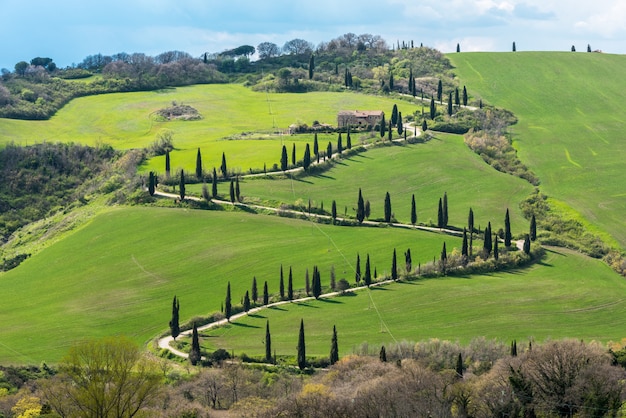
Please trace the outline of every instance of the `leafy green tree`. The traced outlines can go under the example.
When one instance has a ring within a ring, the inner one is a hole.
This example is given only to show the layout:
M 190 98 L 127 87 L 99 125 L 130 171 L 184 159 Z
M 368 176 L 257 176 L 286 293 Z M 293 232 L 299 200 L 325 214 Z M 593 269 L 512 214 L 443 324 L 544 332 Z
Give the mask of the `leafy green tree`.
M 328 158 L 331 159 L 332 157 L 332 144 L 329 140 L 329 142 L 327 146 L 327 151 L 326 153 Z
M 430 119 L 433 120 L 435 119 L 436 115 L 436 107 L 434 98 L 431 97 L 430 106 Z
M 447 110 L 448 116 L 452 116 L 453 112 L 452 93 L 451 91 L 449 94 L 447 105 Z
M 403 133 L 403 126 L 402 115 L 400 111 L 398 114 L 397 130 L 399 135 L 402 135 Z
M 269 324 L 269 320 L 267 320 L 266 323 L 265 347 L 265 361 L 268 363 L 272 363 L 272 358 L 271 339 L 270 328 Z
M 338 135 L 337 148 L 337 153 L 341 155 L 343 150 L 342 137 L 342 135 L 340 131 Z
M 256 304 L 258 300 L 258 296 L 257 281 L 255 276 L 253 276 L 253 278 L 251 290 L 251 297 L 252 301 Z
M 232 314 L 231 291 L 230 280 L 227 285 L 227 289 L 225 301 L 224 306 L 224 313 L 226 318 L 228 322 L 230 322 L 230 318 Z
M 428 127 L 426 119 L 423 119 L 422 124 L 422 132 L 426 132 L 428 129 Z
M 442 202 L 442 198 L 439 199 L 438 210 L 438 217 L 437 224 L 438 228 L 443 228 L 444 226 L 443 206 Z
M 212 183 L 212 198 L 216 198 L 218 193 L 217 186 L 217 175 L 215 167 L 213 168 Z
M 192 332 L 192 341 L 191 346 L 188 357 L 192 365 L 195 366 L 201 359 L 201 354 L 199 340 L 198 332 L 196 323 L 194 321 Z
M 314 135 L 314 141 L 313 148 L 313 152 L 316 158 L 318 163 L 319 163 L 319 148 L 317 132 Z
M 368 252 L 366 259 L 365 269 L 364 278 L 364 282 L 367 287 L 371 286 L 372 280 L 371 270 L 370 263 L 370 259 L 369 254 Z
M 310 58 L 309 62 L 309 66 L 308 71 L 309 79 L 311 79 L 313 78 L 315 66 L 314 55 L 311 55 Z
M 387 362 L 386 350 L 384 345 L 382 345 L 379 354 L 379 360 L 382 362 Z
M 512 236 L 511 231 L 511 226 L 510 222 L 509 209 L 507 208 L 505 216 L 505 220 L 504 222 L 505 226 L 504 237 L 504 244 L 506 248 L 509 248 L 511 245 Z
M 293 283 L 293 278 L 292 269 L 290 265 L 288 280 L 287 299 L 291 301 L 291 299 L 292 301 L 294 296 Z
M 444 192 L 443 201 L 443 207 L 442 205 L 443 213 L 443 223 L 444 227 L 447 227 L 448 225 L 448 205 L 447 192 Z
M 151 197 L 152 196 L 153 196 L 155 192 L 155 176 L 153 171 L 150 171 L 149 174 L 148 191 Z
M 575 45 L 572 45 L 571 48 L 571 52 L 576 52 L 576 50 Z
M 297 359 L 298 367 L 303 371 L 306 367 L 306 359 L 305 336 L 303 318 L 301 320 L 299 335 L 297 349 Z
M 269 304 L 269 297 L 268 286 L 267 281 L 264 282 L 263 291 L 263 305 L 265 306 Z
M 463 88 L 462 97 L 463 106 L 467 106 L 468 100 L 468 96 L 466 87 L 464 84 Z
M 523 245 L 523 252 L 528 255 L 530 254 L 531 244 L 529 234 L 526 234 L 525 237 Z
M 391 280 L 396 281 L 398 280 L 397 263 L 396 250 L 394 247 L 393 253 L 391 269 Z
M 398 115 L 398 109 L 396 104 L 394 104 L 392 110 L 391 118 L 391 122 L 393 125 L 397 125 Z
M 280 279 L 279 288 L 280 298 L 281 300 L 285 300 L 284 278 L 283 273 L 283 267 L 281 263 L 280 270 Z
M 339 358 L 338 349 L 338 341 L 337 336 L 336 327 L 334 324 L 333 329 L 333 333 L 331 341 L 331 347 L 329 359 L 330 360 L 330 364 L 332 365 L 338 362 Z
M 179 195 L 181 200 L 184 200 L 186 191 L 185 188 L 185 181 L 184 172 L 182 169 L 180 173 L 179 191 Z
M 533 214 L 531 218 L 530 225 L 530 231 L 529 236 L 531 240 L 531 241 L 535 241 L 537 236 L 536 221 L 535 215 Z
M 226 159 L 225 154 L 223 151 L 222 158 L 222 162 L 220 168 L 223 178 L 228 178 L 228 173 Z
M 281 159 L 281 171 L 286 171 L 288 167 L 288 161 L 287 150 L 285 145 L 282 146 Z
M 231 178 L 230 183 L 230 199 L 231 203 L 234 203 L 236 200 L 235 191 L 234 182 Z
M 389 192 L 386 192 L 384 207 L 385 222 L 387 222 L 387 223 L 391 222 L 392 212 L 390 197 Z
M 365 218 L 365 212 L 364 203 L 362 195 L 361 188 L 359 188 L 359 191 L 357 205 L 356 217 L 358 222 L 362 223 Z
M 331 215 L 333 220 L 333 224 L 336 220 L 337 216 L 337 211 L 336 202 L 334 199 L 332 202 L 331 213 Z
M 417 218 L 416 207 L 415 196 L 416 195 L 412 194 L 411 209 L 411 224 L 414 225 L 417 223 Z
M 243 308 L 244 312 L 248 312 L 249 311 L 251 306 L 249 292 L 246 290 L 243 301 Z
M 166 177 L 169 178 L 170 176 L 170 155 L 169 150 L 166 150 L 165 159 L 165 169 Z
M 382 118 L 380 124 L 380 137 L 383 138 L 384 138 L 386 131 L 386 125 L 385 116 L 383 112 Z
M 196 164 L 196 169 L 195 171 L 196 177 L 198 181 L 202 181 L 203 179 L 202 158 L 200 149 L 199 147 L 197 151 Z
M 178 300 L 176 296 L 174 296 L 172 304 L 172 312 L 171 319 L 169 323 L 170 331 L 172 337 L 173 337 L 174 341 L 180 333 L 179 318 L 179 313 L 180 305 Z
M 437 92 L 437 99 L 440 103 L 440 104 L 442 103 L 443 87 L 441 79 L 438 81 Z M 435 118 L 430 118 L 433 119 Z
M 355 269 L 355 280 L 358 286 L 359 282 L 360 284 L 361 276 L 361 266 L 360 257 L 359 253 L 357 253 L 357 257 Z
M 305 150 L 303 160 L 303 167 L 306 172 L 310 166 L 311 162 L 310 147 L 308 142 L 305 147 Z

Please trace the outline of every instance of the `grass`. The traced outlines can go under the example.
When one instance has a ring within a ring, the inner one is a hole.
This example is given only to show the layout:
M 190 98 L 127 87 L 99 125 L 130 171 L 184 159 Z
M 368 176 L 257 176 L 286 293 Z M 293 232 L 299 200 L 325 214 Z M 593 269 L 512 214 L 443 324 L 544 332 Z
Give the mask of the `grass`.
M 408 248 L 412 248 L 413 262 L 426 262 L 439 255 L 444 241 L 449 249 L 460 246 L 460 239 L 437 234 L 391 228 L 342 227 L 317 224 L 299 220 L 238 212 L 151 208 L 119 208 L 102 213 L 67 237 L 28 259 L 19 268 L 1 274 L 0 290 L 4 296 L 0 318 L 4 325 L 0 331 L 0 363 L 23 363 L 57 362 L 73 342 L 85 338 L 124 334 L 142 344 L 167 329 L 173 296 L 178 295 L 181 305 L 181 321 L 218 311 L 225 296 L 227 282 L 231 281 L 234 303 L 251 287 L 252 277 L 256 275 L 261 293 L 264 280 L 268 282 L 270 292 L 277 294 L 281 262 L 284 267 L 287 281 L 289 267 L 293 266 L 294 288 L 304 288 L 305 269 L 320 266 L 323 286 L 328 286 L 330 266 L 334 266 L 337 277 L 353 281 L 356 253 L 370 254 L 372 265 L 381 275 L 390 269 L 393 247 L 397 248 L 400 255 Z
M 466 343 L 477 336 L 499 339 L 507 343 L 514 339 L 518 341 L 575 338 L 604 342 L 619 341 L 626 333 L 626 328 L 620 319 L 626 309 L 626 282 L 601 262 L 569 251 L 554 249 L 549 251 L 543 262 L 525 271 L 502 272 L 489 275 L 427 279 L 411 282 L 394 284 L 332 299 L 290 304 L 265 310 L 243 318 L 230 325 L 203 333 L 202 346 L 209 352 L 221 348 L 254 356 L 263 356 L 266 320 L 270 323 L 272 347 L 280 355 L 295 355 L 300 319 L 304 319 L 307 355 L 328 356 L 333 324 L 337 327 L 341 355 L 352 354 L 354 347 L 366 342 L 375 349 L 381 345 L 405 340 L 414 342 L 436 338 Z
M 623 156 L 626 152 L 626 143 L 622 140 L 626 122 L 626 56 L 603 54 L 539 52 L 511 53 L 467 53 L 450 55 L 461 84 L 467 85 L 470 95 L 481 96 L 486 102 L 514 111 L 520 122 L 512 128 L 514 143 L 520 157 L 541 179 L 543 192 L 565 203 L 560 209 L 571 212 L 571 217 L 584 217 L 609 243 L 626 248 L 626 225 L 623 221 L 623 215 L 626 211 L 626 193 L 615 186 L 626 182 L 626 172 L 623 165 Z

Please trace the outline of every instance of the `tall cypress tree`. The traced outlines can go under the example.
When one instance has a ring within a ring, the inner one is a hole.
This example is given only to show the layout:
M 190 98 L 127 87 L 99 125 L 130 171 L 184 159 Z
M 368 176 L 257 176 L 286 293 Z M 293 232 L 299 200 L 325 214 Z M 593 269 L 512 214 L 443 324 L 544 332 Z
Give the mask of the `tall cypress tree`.
M 223 151 L 222 158 L 222 162 L 220 168 L 223 178 L 228 178 L 228 173 L 226 159 L 225 154 Z
M 195 171 L 196 177 L 198 181 L 202 181 L 203 180 L 202 159 L 200 148 L 199 147 L 197 151 L 196 164 L 196 169 Z
M 268 363 L 272 363 L 272 359 L 271 340 L 271 336 L 270 331 L 269 320 L 267 320 L 266 323 L 265 347 L 265 361 Z
M 386 350 L 384 345 L 382 345 L 379 354 L 379 360 L 382 362 L 387 362 Z
M 297 349 L 297 359 L 298 367 L 303 371 L 306 367 L 306 358 L 305 337 L 303 319 L 301 319 L 300 329 L 299 334 Z
M 327 146 L 327 150 L 326 154 L 329 159 L 333 158 L 332 157 L 332 144 L 329 140 L 329 142 Z
M 364 280 L 365 285 L 369 287 L 372 282 L 372 278 L 370 264 L 370 259 L 369 254 L 368 252 L 366 259 L 365 269 Z
M 172 304 L 172 314 L 171 319 L 169 323 L 171 334 L 174 340 L 180 334 L 179 317 L 179 310 L 180 306 L 176 296 L 174 296 Z
M 516 45 L 515 40 L 512 44 L 512 52 L 516 52 Z
M 333 329 L 333 333 L 331 341 L 331 347 L 329 359 L 331 365 L 335 364 L 339 359 L 338 350 L 338 345 L 336 327 L 334 324 Z
M 469 256 L 468 251 L 468 246 L 467 231 L 465 227 L 463 231 L 462 249 L 462 253 L 463 263 L 467 263 L 468 257 Z
M 212 181 L 212 198 L 216 198 L 218 193 L 217 186 L 217 176 L 216 169 L 214 166 L 213 170 Z
M 472 250 L 473 242 L 474 221 L 474 214 L 472 208 L 469 209 L 468 220 L 468 228 L 470 235 L 469 248 L 468 246 L 469 252 L 469 256 L 473 255 L 472 254 L 473 248 Z
M 391 280 L 396 281 L 398 280 L 397 263 L 396 250 L 394 247 L 393 254 L 391 270 Z
M 255 276 L 253 276 L 253 278 L 251 290 L 251 297 L 252 301 L 256 304 L 258 300 L 258 296 L 257 281 Z
M 388 139 L 391 143 L 393 136 L 393 126 L 391 121 L 389 122 L 388 131 Z
M 495 260 L 497 261 L 499 258 L 498 238 L 498 237 L 496 234 L 493 238 L 493 255 Z
M 201 360 L 201 356 L 199 340 L 198 332 L 196 323 L 194 322 L 193 326 L 192 335 L 192 341 L 190 351 L 188 357 L 192 365 L 194 366 Z
M 294 293 L 293 290 L 293 280 L 292 269 L 290 265 L 288 280 L 288 284 L 287 297 L 289 301 L 293 300 Z
M 297 161 L 296 156 L 296 145 L 297 144 L 293 143 L 292 150 L 292 166 L 295 166 Z
M 281 161 L 280 159 L 281 165 L 281 171 L 286 171 L 288 167 L 288 161 L 287 150 L 285 145 L 282 146 L 281 157 Z
M 443 223 L 444 227 L 447 227 L 448 225 L 448 205 L 447 192 L 444 192 L 443 201 L 443 208 L 442 206 L 443 212 Z
M 430 108 L 430 119 L 433 120 L 435 119 L 436 115 L 436 107 L 434 98 L 431 97 Z
M 416 207 L 415 196 L 416 195 L 412 194 L 411 209 L 411 224 L 414 225 L 417 223 L 417 218 Z
M 399 135 L 402 135 L 404 131 L 403 132 L 404 127 L 403 129 L 402 115 L 400 111 L 398 114 L 397 130 Z
M 169 178 L 170 176 L 170 155 L 169 150 L 167 150 L 165 156 L 165 169 L 166 177 Z
M 393 74 L 390 70 L 389 83 L 389 89 L 392 90 L 393 90 L 394 86 L 394 79 Z
M 224 306 L 225 311 L 224 312 L 228 322 L 230 322 L 230 318 L 232 315 L 231 293 L 231 289 L 230 282 L 228 282 L 226 296 Z
M 452 92 L 449 93 L 449 94 L 447 106 L 447 110 L 448 116 L 452 116 L 453 112 L 452 96 Z
M 511 344 L 511 353 L 510 353 L 512 357 L 516 357 L 517 355 L 517 347 L 516 340 L 514 339 Z
M 487 228 L 485 228 L 484 234 L 484 238 L 483 247 L 488 257 L 491 254 L 492 250 L 492 239 L 491 228 L 491 224 L 489 221 Z
M 311 290 L 309 272 L 308 267 L 305 272 L 305 292 L 307 296 L 309 296 L 311 292 Z
M 231 178 L 230 183 L 230 199 L 231 203 L 234 203 L 236 199 L 235 192 L 234 182 Z
M 303 160 L 303 167 L 305 171 L 308 170 L 309 167 L 311 163 L 310 147 L 308 142 L 305 147 L 305 150 Z
M 364 203 L 362 195 L 361 188 L 359 188 L 356 217 L 358 222 L 362 223 L 365 218 L 365 212 Z
M 185 187 L 185 181 L 184 172 L 185 171 L 181 170 L 180 174 L 179 193 L 180 199 L 183 200 L 185 199 L 186 192 Z
M 338 135 L 337 146 L 337 153 L 341 155 L 343 150 L 342 138 L 342 134 L 340 131 Z
M 460 99 L 459 90 L 457 86 L 455 89 L 455 104 L 457 107 L 457 109 L 460 105 Z
M 387 223 L 391 222 L 391 217 L 392 211 L 390 197 L 389 192 L 386 192 L 384 206 L 384 214 L 385 218 L 384 218 Z
M 459 378 L 462 378 L 463 376 L 464 369 L 462 355 L 463 354 L 459 353 L 458 356 L 456 365 L 455 370 Z
M 395 125 L 397 124 L 398 114 L 398 109 L 396 104 L 394 104 L 392 110 L 391 118 L 391 122 L 394 126 Z
M 312 291 L 313 295 L 317 300 L 321 295 L 322 291 L 321 280 L 321 276 L 319 270 L 316 265 L 315 267 L 314 265 L 313 273 L 312 286 Z
M 249 293 L 246 289 L 246 291 L 243 302 L 243 308 L 244 312 L 248 312 L 250 309 L 250 300 Z
M 355 280 L 358 286 L 359 282 L 360 284 L 361 276 L 361 268 L 360 257 L 359 253 L 357 253 L 357 257 L 355 269 Z
M 241 202 L 240 187 L 239 180 L 239 176 L 237 176 L 235 182 L 235 197 L 237 202 Z
M 269 298 L 268 285 L 267 281 L 264 282 L 263 291 L 263 305 L 268 305 L 269 303 Z
M 526 233 L 525 238 L 523 245 L 523 252 L 528 255 L 530 254 L 531 245 L 530 240 L 529 234 L 527 234 Z
M 437 92 L 437 99 L 440 103 L 441 105 L 442 101 L 443 87 L 441 79 L 438 81 Z
M 281 263 L 280 270 L 280 278 L 279 289 L 280 299 L 283 300 L 285 299 L 284 278 L 283 273 L 283 267 Z
M 385 116 L 383 112 L 383 114 L 380 123 L 380 137 L 383 138 L 384 138 L 386 130 L 386 125 Z
M 314 60 L 314 56 L 313 54 L 310 56 L 308 72 L 309 78 L 310 79 L 312 79 L 314 74 L 315 64 Z
M 334 199 L 332 202 L 331 211 L 331 215 L 333 220 L 333 224 L 336 220 L 337 216 L 337 211 L 336 202 Z
M 412 270 L 412 260 L 410 248 L 409 247 L 405 253 L 405 269 L 407 274 L 410 274 Z
M 364 214 L 366 219 L 369 219 L 369 217 L 371 213 L 371 209 L 370 202 L 369 200 L 365 200 L 364 209 Z
M 348 126 L 347 133 L 346 143 L 346 147 L 349 151 L 352 148 L 351 141 L 350 126 Z
M 466 87 L 464 84 L 463 88 L 462 97 L 463 106 L 467 106 L 468 98 Z
M 457 43 L 456 50 L 457 53 L 460 53 L 461 49 L 460 51 L 460 45 L 461 44 Z
M 535 241 L 536 239 L 537 234 L 536 223 L 536 219 L 534 213 L 531 218 L 530 225 L 530 231 L 529 236 L 531 241 Z
M 317 132 L 314 135 L 314 137 L 313 152 L 315 156 L 318 163 L 319 163 L 319 148 Z
M 510 222 L 509 209 L 507 208 L 505 216 L 504 244 L 507 248 L 511 246 L 512 235 L 511 232 L 511 226 Z
M 421 126 L 422 132 L 426 132 L 428 129 L 428 127 L 426 119 L 423 119 L 422 122 L 422 128 Z
M 443 206 L 442 202 L 442 198 L 439 199 L 438 209 L 438 213 L 437 224 L 438 228 L 443 228 L 444 226 Z
M 148 191 L 151 197 L 152 196 L 153 196 L 155 192 L 155 175 L 153 171 L 150 171 L 149 174 Z

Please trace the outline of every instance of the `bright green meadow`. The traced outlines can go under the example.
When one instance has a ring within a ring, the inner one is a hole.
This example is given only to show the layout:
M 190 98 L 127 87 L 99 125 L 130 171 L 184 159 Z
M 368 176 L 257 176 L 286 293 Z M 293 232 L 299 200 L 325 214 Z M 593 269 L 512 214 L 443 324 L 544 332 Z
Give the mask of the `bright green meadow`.
M 471 95 L 482 97 L 488 103 L 511 110 L 520 120 L 513 128 L 513 138 L 520 157 L 540 178 L 542 190 L 550 196 L 564 202 L 562 206 L 573 218 L 581 218 L 598 227 L 604 237 L 615 240 L 622 248 L 626 248 L 626 223 L 623 218 L 626 211 L 626 169 L 624 165 L 626 117 L 626 56 L 594 53 L 518 52 L 514 53 L 465 53 L 448 55 L 453 63 L 461 85 L 466 85 Z

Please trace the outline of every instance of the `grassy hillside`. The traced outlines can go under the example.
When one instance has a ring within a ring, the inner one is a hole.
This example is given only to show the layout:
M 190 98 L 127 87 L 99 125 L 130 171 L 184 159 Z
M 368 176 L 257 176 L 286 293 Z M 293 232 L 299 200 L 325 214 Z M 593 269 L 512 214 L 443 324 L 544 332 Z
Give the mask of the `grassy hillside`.
M 582 217 L 598 227 L 606 238 L 626 248 L 626 223 L 622 220 L 626 209 L 626 194 L 622 186 L 626 181 L 623 159 L 626 149 L 623 133 L 626 126 L 626 56 L 586 53 L 518 52 L 514 53 L 466 53 L 450 55 L 461 84 L 467 85 L 470 94 L 479 95 L 487 102 L 513 111 L 519 119 L 519 124 L 513 127 L 513 138 L 520 157 L 541 179 L 543 190 L 549 195 L 563 202 L 563 207 L 574 217 Z
M 142 344 L 166 329 L 171 313 L 171 298 L 177 294 L 181 304 L 181 321 L 219 310 L 225 295 L 227 281 L 232 283 L 233 300 L 237 303 L 251 284 L 253 275 L 257 277 L 260 290 L 267 279 L 271 293 L 278 293 L 280 264 L 284 265 L 286 282 L 289 267 L 293 266 L 294 288 L 304 288 L 305 269 L 318 265 L 324 286 L 328 286 L 330 267 L 334 265 L 337 278 L 353 280 L 356 252 L 371 254 L 372 268 L 377 267 L 379 273 L 390 269 L 393 247 L 401 253 L 411 247 L 414 263 L 426 262 L 439 255 L 444 239 L 449 249 L 460 246 L 460 239 L 437 234 L 388 228 L 357 228 L 337 227 L 284 218 L 246 213 L 155 208 L 118 208 L 97 216 L 91 223 L 27 260 L 17 269 L 0 274 L 0 292 L 4 295 L 0 318 L 4 325 L 0 331 L 0 363 L 14 362 L 36 364 L 42 361 L 56 362 L 76 340 L 90 337 L 125 334 Z
M 531 338 L 541 341 L 568 337 L 605 342 L 618 341 L 626 334 L 626 328 L 620 319 L 626 311 L 626 282 L 599 261 L 564 250 L 555 249 L 549 251 L 543 262 L 528 270 L 477 276 L 432 279 L 396 284 L 333 299 L 286 305 L 266 310 L 244 318 L 229 326 L 207 332 L 203 345 L 209 352 L 220 347 L 251 355 L 264 356 L 265 321 L 270 320 L 272 343 L 278 354 L 295 355 L 300 319 L 304 319 L 307 355 L 328 356 L 333 325 L 337 326 L 340 355 L 350 354 L 355 346 L 367 342 L 374 347 L 404 340 L 413 342 L 436 338 L 466 343 L 478 336 L 501 339 L 506 342 L 516 339 L 521 344 Z

